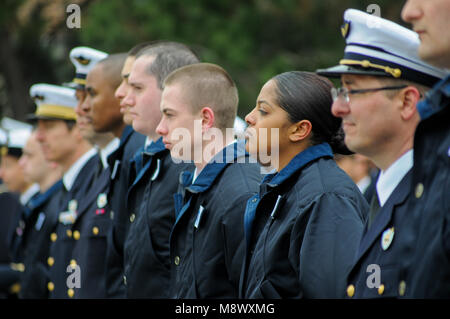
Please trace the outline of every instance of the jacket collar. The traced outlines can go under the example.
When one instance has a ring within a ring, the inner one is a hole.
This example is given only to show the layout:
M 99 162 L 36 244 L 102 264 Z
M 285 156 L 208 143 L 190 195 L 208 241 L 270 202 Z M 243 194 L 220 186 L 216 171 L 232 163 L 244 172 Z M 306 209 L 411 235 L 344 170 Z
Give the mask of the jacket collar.
M 410 187 L 412 180 L 412 169 L 410 169 L 396 188 L 387 201 L 380 209 L 375 217 L 371 227 L 367 230 L 368 225 L 366 222 L 365 231 L 363 234 L 359 248 L 358 254 L 356 260 L 358 261 L 365 252 L 371 247 L 374 242 L 379 236 L 386 228 L 392 220 L 394 211 L 396 206 L 401 205 L 407 198 L 410 193 Z
M 440 111 L 446 107 L 450 107 L 450 75 L 439 82 L 429 91 L 425 94 L 426 98 L 418 103 L 417 106 L 421 119 L 423 120 Z
M 265 176 L 262 182 L 263 184 L 267 183 L 268 186 L 274 188 L 278 186 L 309 163 L 319 158 L 326 157 L 333 157 L 333 154 L 331 148 L 328 143 L 323 143 L 309 147 L 305 150 L 296 155 L 289 163 L 286 167 L 283 168 L 280 172 L 273 174 L 269 174 Z
M 30 200 L 29 206 L 31 210 L 33 210 L 38 207 L 45 203 L 49 198 L 59 190 L 63 187 L 63 183 L 61 179 L 54 184 L 44 193 L 43 193 L 36 197 Z
M 215 180 L 218 176 L 225 168 L 228 164 L 236 162 L 238 158 L 244 157 L 248 157 L 248 154 L 245 150 L 245 141 L 241 140 L 233 143 L 229 145 L 223 149 L 213 157 L 209 163 L 205 166 L 196 179 L 194 183 L 186 189 L 192 193 L 200 193 L 204 192 L 210 188 L 213 184 Z M 183 177 L 187 180 L 189 180 L 187 176 Z

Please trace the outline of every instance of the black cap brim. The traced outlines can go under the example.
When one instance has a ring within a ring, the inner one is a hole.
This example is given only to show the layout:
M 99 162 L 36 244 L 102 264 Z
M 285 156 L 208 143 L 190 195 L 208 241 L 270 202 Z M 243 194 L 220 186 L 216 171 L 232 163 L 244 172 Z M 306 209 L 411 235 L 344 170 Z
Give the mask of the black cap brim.
M 319 69 L 315 71 L 319 75 L 331 78 L 337 78 L 344 74 L 362 75 L 377 76 L 381 76 L 385 77 L 388 76 L 386 72 L 378 70 L 367 68 L 361 68 L 352 66 L 344 65 L 339 65 L 324 69 Z

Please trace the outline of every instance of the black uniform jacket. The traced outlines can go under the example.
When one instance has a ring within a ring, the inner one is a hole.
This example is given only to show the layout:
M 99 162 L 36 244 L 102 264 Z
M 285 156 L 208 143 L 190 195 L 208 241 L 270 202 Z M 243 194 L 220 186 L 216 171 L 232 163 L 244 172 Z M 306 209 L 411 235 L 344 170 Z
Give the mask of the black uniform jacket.
M 350 267 L 356 253 L 363 229 L 363 222 L 369 205 L 354 183 L 336 164 L 332 158 L 333 154 L 330 147 L 326 142 L 308 148 L 294 157 L 289 164 L 278 173 L 266 176 L 260 187 L 260 191 L 248 201 L 245 214 L 246 260 L 241 277 L 241 298 L 337 298 L 344 297 L 345 281 Z
M 401 237 L 408 233 L 409 229 L 405 227 L 405 222 L 410 216 L 408 209 L 408 199 L 410 196 L 410 192 L 412 172 L 410 170 L 403 178 L 394 190 L 386 202 L 378 212 L 369 229 L 366 222 L 366 226 L 364 232 L 356 258 L 348 279 L 348 285 L 346 291 L 347 296 L 353 298 L 391 298 L 399 296 L 398 289 L 400 282 L 400 267 L 403 260 L 410 257 L 406 255 Z
M 110 204 L 110 217 L 113 222 L 111 230 L 108 235 L 107 245 L 106 270 L 106 274 L 107 278 L 106 283 L 107 294 L 109 298 L 123 298 L 126 296 L 123 281 L 123 247 L 129 224 L 129 213 L 126 207 L 127 202 L 126 198 L 128 190 L 134 179 L 129 176 L 130 168 L 130 162 L 136 153 L 145 143 L 145 136 L 133 130 L 131 126 L 126 126 L 120 139 L 119 147 L 108 157 L 108 161 L 111 172 L 111 180 L 108 195 L 108 201 Z
M 258 190 L 258 185 L 261 178 L 259 165 L 255 163 L 249 163 L 249 157 L 244 148 L 243 141 L 231 144 L 221 151 L 202 170 L 193 184 L 184 189 L 185 193 L 182 201 L 182 194 L 176 194 L 176 221 L 170 237 L 171 287 L 171 298 L 237 298 L 240 271 L 244 257 L 243 222 L 246 201 Z M 181 178 L 184 184 L 190 180 L 184 173 Z
M 176 164 L 172 161 L 169 150 L 166 149 L 161 138 L 136 155 L 132 165 L 136 173 L 136 177 L 128 192 L 128 209 L 130 213 L 129 226 L 124 248 L 124 282 L 127 292 L 127 298 L 168 298 L 170 271 L 169 236 L 175 220 L 175 212 L 173 200 L 173 195 L 177 192 L 179 176 L 182 171 L 188 170 L 193 171 L 194 165 L 182 163 Z
M 69 284 L 72 271 L 70 267 L 72 254 L 74 245 L 74 239 L 78 238 L 79 233 L 71 232 L 70 226 L 76 222 L 78 211 L 85 200 L 90 188 L 95 180 L 101 160 L 98 154 L 94 154 L 83 166 L 76 177 L 70 191 L 66 190 L 64 184 L 61 190 L 60 200 L 58 212 L 55 215 L 56 220 L 53 222 L 56 226 L 50 236 L 51 243 L 48 257 L 47 258 L 47 264 L 49 271 L 49 282 L 46 284 L 49 292 L 49 298 L 70 298 L 74 296 L 69 290 Z M 81 278 L 83 277 L 81 272 Z
M 24 259 L 23 261 L 25 270 L 21 277 L 20 284 L 21 287 L 19 295 L 20 298 L 34 299 L 36 298 L 40 299 L 47 298 L 48 294 L 47 286 L 48 278 L 47 260 L 50 244 L 50 234 L 55 228 L 60 199 L 60 191 L 63 185 L 61 179 L 46 191 L 30 201 L 28 208 L 31 212 L 25 222 L 25 230 L 20 246 L 23 251 Z
M 18 193 L 4 192 L 0 194 L 0 299 L 8 297 L 10 294 L 10 290 L 11 286 L 19 281 L 20 272 L 19 271 L 12 269 L 10 264 L 12 261 L 10 251 L 11 237 L 15 227 L 16 216 L 20 214 L 23 207 L 20 202 Z
M 450 298 L 450 119 L 450 76 L 448 76 L 428 92 L 424 101 L 418 103 L 417 107 L 422 119 L 416 130 L 414 140 L 414 161 L 411 193 L 412 193 L 408 214 L 414 217 L 409 220 L 413 223 L 409 238 L 405 239 L 414 255 L 410 261 L 405 261 L 405 271 L 403 275 L 403 281 L 400 291 L 406 298 Z
M 106 277 L 105 273 L 106 263 L 107 234 L 110 232 L 112 223 L 109 213 L 110 207 L 108 204 L 107 194 L 110 180 L 110 167 L 103 169 L 102 173 L 98 176 L 79 205 L 75 222 L 72 224 L 65 225 L 66 234 L 71 234 L 72 244 L 72 250 L 69 259 L 71 265 L 77 265 L 80 271 L 80 275 L 79 287 L 75 286 L 73 280 L 72 287 L 73 292 L 69 293 L 69 297 L 78 299 L 83 298 L 106 298 Z

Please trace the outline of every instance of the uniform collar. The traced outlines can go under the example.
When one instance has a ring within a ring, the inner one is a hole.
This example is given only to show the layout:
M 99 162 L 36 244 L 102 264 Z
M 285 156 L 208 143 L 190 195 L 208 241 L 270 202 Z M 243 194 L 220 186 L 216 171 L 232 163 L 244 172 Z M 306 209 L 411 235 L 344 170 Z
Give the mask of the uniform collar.
M 262 183 L 266 183 L 270 187 L 277 187 L 290 177 L 295 173 L 311 162 L 319 158 L 326 157 L 333 157 L 332 150 L 328 143 L 323 143 L 316 145 L 312 146 L 299 153 L 291 160 L 287 166 L 282 169 L 279 173 L 269 174 L 265 176 Z
M 205 191 L 209 189 L 212 185 L 217 177 L 223 170 L 228 164 L 236 162 L 237 158 L 241 157 L 248 156 L 245 150 L 245 141 L 235 141 L 223 149 L 214 156 L 210 161 L 202 170 L 197 177 L 192 185 L 187 188 L 190 192 L 195 193 L 200 193 Z
M 38 184 L 36 183 L 34 183 L 23 193 L 20 196 L 20 201 L 23 206 L 25 206 L 32 198 L 32 197 L 38 193 L 40 189 Z
M 106 168 L 109 166 L 107 160 L 108 156 L 111 154 L 119 147 L 120 141 L 118 138 L 115 138 L 107 144 L 104 148 L 99 151 L 102 163 L 104 168 Z
M 120 143 L 119 147 L 122 147 L 126 142 L 129 137 L 133 132 L 133 130 L 131 126 L 127 125 L 124 129 L 120 138 Z
M 63 176 L 62 180 L 66 190 L 70 191 L 79 173 L 84 166 L 91 158 L 97 154 L 96 148 L 92 148 L 88 151 L 77 160 L 69 169 Z
M 429 91 L 425 94 L 426 98 L 417 104 L 417 108 L 421 118 L 423 120 L 440 111 L 445 107 L 450 107 L 449 103 L 450 93 L 450 74 L 439 82 Z
M 151 139 L 149 143 L 148 142 L 147 140 L 146 140 L 144 153 L 148 155 L 154 156 L 156 154 L 162 152 L 166 150 L 164 143 L 162 141 L 162 137 L 161 137 L 155 142 L 154 143 Z
M 413 150 L 411 149 L 404 154 L 393 163 L 387 170 L 381 171 L 376 185 L 377 192 L 381 208 L 384 205 L 402 179 L 413 166 Z
M 59 180 L 43 193 L 38 196 L 37 197 L 30 200 L 30 204 L 29 205 L 31 209 L 33 209 L 42 205 L 42 203 L 46 202 L 55 192 L 59 190 L 62 186 L 63 185 L 62 180 Z

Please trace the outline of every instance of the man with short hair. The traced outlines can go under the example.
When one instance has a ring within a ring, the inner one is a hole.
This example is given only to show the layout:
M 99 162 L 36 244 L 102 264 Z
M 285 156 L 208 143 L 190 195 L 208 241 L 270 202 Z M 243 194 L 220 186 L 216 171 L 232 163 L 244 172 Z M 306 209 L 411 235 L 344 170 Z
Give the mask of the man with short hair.
M 97 152 L 88 141 L 83 138 L 76 124 L 76 115 L 74 109 L 77 104 L 75 96 L 75 90 L 68 88 L 47 84 L 34 84 L 30 90 L 30 94 L 37 104 L 37 108 L 32 118 L 37 122 L 36 136 L 41 145 L 45 156 L 47 160 L 55 162 L 61 166 L 63 173 L 62 181 L 63 185 L 59 194 L 58 210 L 52 213 L 49 222 L 53 224 L 52 232 L 49 236 L 51 243 L 46 260 L 49 272 L 47 286 L 50 298 L 68 298 L 71 294 L 67 286 L 67 268 L 70 263 L 70 256 L 75 238 L 72 234 L 71 227 L 77 219 L 77 211 L 80 204 L 84 199 L 95 179 L 99 161 Z
M 238 103 L 238 91 L 233 81 L 225 69 L 213 64 L 199 63 L 180 68 L 171 73 L 165 80 L 160 109 L 163 117 L 156 130 L 163 137 L 163 141 L 174 159 L 194 162 L 196 168 L 193 174 L 184 174 L 180 177 L 181 187 L 175 202 L 176 220 L 170 235 L 171 288 L 169 293 L 170 298 L 238 298 L 239 278 L 244 259 L 244 214 L 247 201 L 258 189 L 261 178 L 259 165 L 255 163 L 248 163 L 249 154 L 245 152 L 245 141 L 235 142 L 233 129 Z
M 364 155 L 371 159 L 380 170 L 366 225 L 355 261 L 348 277 L 347 296 L 351 298 L 362 298 L 397 297 L 402 295 L 402 278 L 400 271 L 402 261 L 412 257 L 405 250 L 408 246 L 402 240 L 408 233 L 407 220 L 411 217 L 407 204 L 410 199 L 411 171 L 413 164 L 413 145 L 414 133 L 420 118 L 415 105 L 429 88 L 444 76 L 444 72 L 421 61 L 411 49 L 419 47 L 419 39 L 414 32 L 392 22 L 358 10 L 348 9 L 344 14 L 343 34 L 347 44 L 343 58 L 338 66 L 316 71 L 321 75 L 340 78 L 343 88 L 332 89 L 333 101 L 331 112 L 337 117 L 342 118 L 342 123 L 345 134 L 345 143 L 350 150 Z
M 136 56 L 136 60 L 132 65 L 128 79 L 127 95 L 122 98 L 122 105 L 129 108 L 133 127 L 147 137 L 145 145 L 135 156 L 131 164 L 130 179 L 131 185 L 128 191 L 127 209 L 130 213 L 126 222 L 129 228 L 125 234 L 123 251 L 116 245 L 117 254 L 123 254 L 123 286 L 127 298 L 168 298 L 170 271 L 169 248 L 169 237 L 175 216 L 173 202 L 173 195 L 178 189 L 178 177 L 181 172 L 193 166 L 189 164 L 177 164 L 173 163 L 169 153 L 165 148 L 160 137 L 156 134 L 155 130 L 161 116 L 159 110 L 160 99 L 163 82 L 168 73 L 182 66 L 198 62 L 197 56 L 186 46 L 180 43 L 170 42 L 156 42 L 141 50 Z
M 31 129 L 13 128 L 6 133 L 6 137 L 0 146 L 2 152 L 0 162 L 0 177 L 6 185 L 9 192 L 14 193 L 19 195 L 19 204 L 18 208 L 11 217 L 11 221 L 7 228 L 8 254 L 10 258 L 10 264 L 0 266 L 0 293 L 4 293 L 13 295 L 17 295 L 20 290 L 20 278 L 24 270 L 23 261 L 24 263 L 24 254 L 19 244 L 26 231 L 23 216 L 29 204 L 30 200 L 38 195 L 39 191 L 39 186 L 28 179 L 25 174 L 23 168 L 20 164 L 20 157 L 22 156 L 24 145 L 30 134 Z
M 40 192 L 38 196 L 32 199 L 22 214 L 21 223 L 23 226 L 23 233 L 16 245 L 18 250 L 22 251 L 24 258 L 23 262 L 25 271 L 21 274 L 19 297 L 28 299 L 35 298 L 47 298 L 47 274 L 46 270 L 48 250 L 50 243 L 50 235 L 53 225 L 51 221 L 52 215 L 58 211 L 59 199 L 56 195 L 61 190 L 62 184 L 61 180 L 62 172 L 61 168 L 56 163 L 47 161 L 40 145 L 36 138 L 36 132 L 33 132 L 25 144 L 22 155 L 19 162 L 27 179 L 39 185 Z
M 126 96 L 129 89 L 128 78 L 130 74 L 131 70 L 133 64 L 136 59 L 136 55 L 142 50 L 151 45 L 155 43 L 155 41 L 146 42 L 140 43 L 136 45 L 128 51 L 127 56 L 124 62 L 121 73 L 122 81 L 115 91 L 115 97 L 119 100 L 121 108 L 120 111 L 123 115 L 123 121 L 128 125 L 132 125 L 132 118 L 130 114 L 130 106 L 123 103 L 123 100 Z
M 90 70 L 101 60 L 107 57 L 107 53 L 87 47 L 75 47 L 70 52 L 70 59 L 76 69 L 76 75 L 72 82 L 64 84 L 67 86 L 76 89 L 76 97 L 78 101 L 75 111 L 77 115 L 77 125 L 83 137 L 98 148 L 99 154 L 102 161 L 99 170 L 108 167 L 107 158 L 119 145 L 119 139 L 114 137 L 114 135 L 110 132 L 102 133 L 98 133 L 93 129 L 92 122 L 88 115 L 90 111 L 87 104 L 83 104 L 86 94 L 85 86 L 86 82 L 86 77 Z
M 404 21 L 412 24 L 414 30 L 418 33 L 420 40 L 418 54 L 424 61 L 446 70 L 448 75 L 433 87 L 426 95 L 424 100 L 418 103 L 417 108 L 420 115 L 420 122 L 416 130 L 414 138 L 414 165 L 412 171 L 412 198 L 408 212 L 413 229 L 408 239 L 414 242 L 412 250 L 414 255 L 412 259 L 405 261 L 404 297 L 409 298 L 450 298 L 450 199 L 449 195 L 450 185 L 450 76 L 448 72 L 450 68 L 450 0 L 429 0 L 425 1 L 407 0 L 402 11 L 402 17 Z

